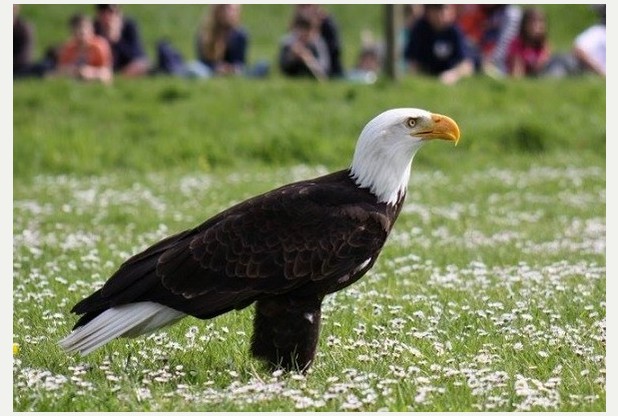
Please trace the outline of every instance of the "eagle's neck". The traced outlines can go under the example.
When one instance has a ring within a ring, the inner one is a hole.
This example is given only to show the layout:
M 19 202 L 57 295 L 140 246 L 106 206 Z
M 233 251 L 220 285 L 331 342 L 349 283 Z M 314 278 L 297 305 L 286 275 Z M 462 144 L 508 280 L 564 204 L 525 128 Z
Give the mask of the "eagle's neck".
M 395 205 L 405 196 L 411 172 L 411 166 L 414 155 L 420 146 L 394 146 L 387 149 L 381 148 L 370 151 L 356 151 L 350 170 L 352 178 L 359 187 L 368 189 L 375 195 L 379 202 Z

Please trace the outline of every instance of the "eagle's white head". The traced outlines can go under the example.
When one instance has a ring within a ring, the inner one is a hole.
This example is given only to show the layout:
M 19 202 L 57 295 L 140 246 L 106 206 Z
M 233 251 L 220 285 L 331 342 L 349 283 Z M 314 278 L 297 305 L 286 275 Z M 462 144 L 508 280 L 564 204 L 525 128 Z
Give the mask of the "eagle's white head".
M 351 174 L 357 185 L 363 188 L 368 188 L 377 197 L 379 201 L 394 204 L 405 194 L 410 176 L 412 158 L 420 147 L 429 140 L 438 139 L 448 140 L 457 143 L 460 137 L 459 128 L 455 121 L 446 116 L 432 113 L 422 109 L 406 108 L 386 110 L 374 118 L 364 127 L 358 139 L 351 167 Z

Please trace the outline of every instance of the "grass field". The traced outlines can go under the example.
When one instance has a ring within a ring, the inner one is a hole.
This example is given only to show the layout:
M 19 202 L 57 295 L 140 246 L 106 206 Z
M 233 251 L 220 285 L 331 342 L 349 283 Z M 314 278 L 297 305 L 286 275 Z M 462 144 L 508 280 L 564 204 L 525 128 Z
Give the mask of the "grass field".
M 368 86 L 334 82 L 323 85 L 303 81 L 226 79 L 203 81 L 159 78 L 134 81 L 118 80 L 110 87 L 59 80 L 14 82 L 13 89 L 13 411 L 377 411 L 604 411 L 606 407 L 606 93 L 604 80 L 588 77 L 560 80 L 499 81 L 478 77 L 449 88 L 424 77 Z M 415 158 L 407 202 L 382 255 L 367 276 L 345 290 L 327 298 L 317 360 L 307 375 L 271 373 L 248 355 L 252 307 L 208 321 L 187 318 L 168 330 L 132 340 L 117 340 L 88 357 L 68 356 L 56 345 L 76 321 L 69 311 L 73 304 L 100 286 L 126 257 L 166 236 L 197 224 L 231 204 L 285 183 L 348 167 L 359 131 L 370 118 L 388 107 L 422 107 L 451 116 L 459 123 L 463 135 L 457 148 L 441 142 L 426 145 Z M 41 8 L 26 6 L 28 13 L 41 13 Z

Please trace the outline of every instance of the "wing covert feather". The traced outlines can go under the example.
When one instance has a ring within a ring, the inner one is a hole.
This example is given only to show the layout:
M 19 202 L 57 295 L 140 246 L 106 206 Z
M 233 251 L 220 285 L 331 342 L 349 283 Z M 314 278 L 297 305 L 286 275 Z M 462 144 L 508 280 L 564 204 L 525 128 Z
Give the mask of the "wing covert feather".
M 311 188 L 302 192 L 288 192 L 284 199 L 281 194 L 267 195 L 259 201 L 248 205 L 241 211 L 225 217 L 195 235 L 181 246 L 166 252 L 160 257 L 157 267 L 157 272 L 164 286 L 174 293 L 189 297 L 200 296 L 214 290 L 220 291 L 228 287 L 245 287 L 252 291 L 283 292 L 307 282 L 339 277 L 354 270 L 357 266 L 381 248 L 388 232 L 379 212 L 369 212 L 370 204 L 365 211 L 357 205 L 342 205 L 330 206 L 318 203 L 312 197 Z

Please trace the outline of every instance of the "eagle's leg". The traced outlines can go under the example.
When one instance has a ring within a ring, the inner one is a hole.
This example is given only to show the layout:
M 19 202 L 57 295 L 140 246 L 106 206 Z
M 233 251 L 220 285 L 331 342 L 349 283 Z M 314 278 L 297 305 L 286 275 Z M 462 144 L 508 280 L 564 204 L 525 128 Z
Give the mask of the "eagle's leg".
M 255 357 L 265 360 L 273 368 L 283 368 L 287 370 L 306 371 L 310 366 L 314 358 L 319 337 L 322 296 L 298 297 L 283 295 L 259 300 L 256 305 L 251 351 Z

